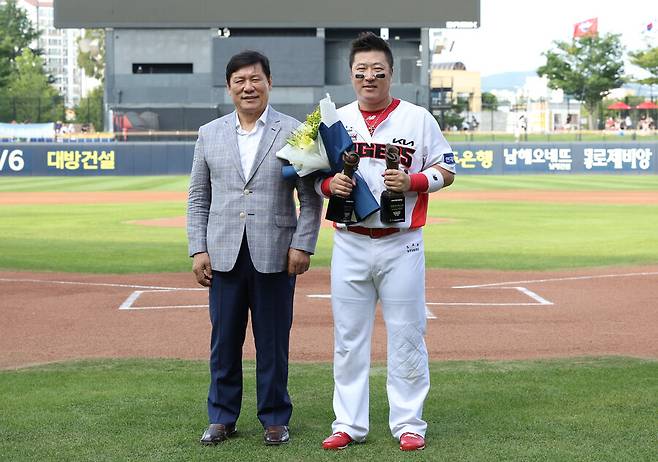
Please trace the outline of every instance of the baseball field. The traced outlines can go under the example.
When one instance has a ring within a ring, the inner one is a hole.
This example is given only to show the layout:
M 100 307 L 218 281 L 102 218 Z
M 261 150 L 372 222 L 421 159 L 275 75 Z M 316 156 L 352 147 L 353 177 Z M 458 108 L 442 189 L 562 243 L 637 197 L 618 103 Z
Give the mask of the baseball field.
M 291 346 L 290 392 L 295 407 L 289 445 L 265 448 L 255 412 L 255 373 L 253 340 L 249 335 L 245 344 L 245 390 L 237 437 L 217 447 L 201 447 L 197 441 L 206 424 L 205 407 L 209 326 L 206 292 L 194 284 L 184 235 L 187 177 L 0 178 L 0 460 L 109 460 L 125 461 L 251 460 L 318 461 L 330 460 L 563 461 L 655 461 L 658 391 L 658 176 L 541 176 L 459 176 L 452 187 L 433 196 L 424 233 L 427 264 L 427 344 L 430 354 L 432 387 L 423 413 L 429 425 L 425 451 L 402 454 L 388 432 L 385 384 L 385 330 L 380 316 L 375 325 L 371 379 L 371 431 L 366 442 L 335 454 L 319 448 L 332 423 L 332 329 L 328 267 L 330 260 L 332 230 L 325 222 L 310 272 L 298 278 Z

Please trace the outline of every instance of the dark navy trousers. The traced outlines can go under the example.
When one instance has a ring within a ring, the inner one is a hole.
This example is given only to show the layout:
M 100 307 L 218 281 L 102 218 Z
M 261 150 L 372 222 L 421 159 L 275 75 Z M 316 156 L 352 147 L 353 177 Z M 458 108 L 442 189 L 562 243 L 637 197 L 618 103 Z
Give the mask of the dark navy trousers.
M 257 406 L 257 416 L 264 427 L 275 425 L 287 425 L 293 411 L 287 388 L 288 371 L 289 336 L 292 323 L 295 277 L 288 275 L 287 271 L 276 273 L 259 273 L 253 266 L 245 236 L 234 268 L 227 272 L 214 271 L 209 296 L 209 306 L 212 329 L 211 336 L 210 368 L 211 380 L 208 396 L 208 414 L 210 423 L 235 424 L 240 414 L 243 386 L 242 353 L 249 311 L 251 309 L 251 321 L 256 350 Z

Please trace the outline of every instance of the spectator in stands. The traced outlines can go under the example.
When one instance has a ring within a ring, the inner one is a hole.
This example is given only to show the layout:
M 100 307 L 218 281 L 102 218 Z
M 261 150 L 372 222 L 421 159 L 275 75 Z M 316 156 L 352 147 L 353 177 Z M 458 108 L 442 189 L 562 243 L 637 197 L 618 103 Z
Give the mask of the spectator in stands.
M 525 114 L 521 114 L 517 119 L 514 131 L 515 139 L 518 143 L 522 136 L 527 141 L 527 118 Z
M 473 131 L 478 129 L 477 128 L 479 127 L 479 123 L 475 115 L 471 115 L 471 118 L 469 124 L 470 125 L 469 129 Z
M 632 119 L 631 119 L 630 115 L 627 115 L 624 120 L 624 124 L 626 129 L 631 129 L 633 125 Z

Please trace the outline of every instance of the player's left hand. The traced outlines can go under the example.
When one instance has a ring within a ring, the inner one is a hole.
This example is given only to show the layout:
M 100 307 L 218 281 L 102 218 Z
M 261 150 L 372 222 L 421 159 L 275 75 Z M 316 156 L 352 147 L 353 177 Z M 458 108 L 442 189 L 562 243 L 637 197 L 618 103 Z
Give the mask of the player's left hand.
M 403 193 L 409 191 L 410 185 L 410 176 L 403 171 L 394 169 L 386 169 L 383 175 L 384 179 L 384 183 L 387 189 L 394 192 Z
M 290 248 L 288 252 L 288 274 L 292 276 L 293 275 L 301 275 L 309 269 L 310 263 L 310 255 L 304 251 L 292 248 Z

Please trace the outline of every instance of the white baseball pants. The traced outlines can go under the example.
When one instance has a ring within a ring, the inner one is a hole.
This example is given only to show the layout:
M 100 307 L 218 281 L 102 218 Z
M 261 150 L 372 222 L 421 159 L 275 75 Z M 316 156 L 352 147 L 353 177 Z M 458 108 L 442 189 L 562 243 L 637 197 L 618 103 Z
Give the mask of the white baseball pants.
M 427 350 L 424 339 L 426 325 L 425 302 L 425 268 L 422 232 L 419 228 L 376 239 L 344 230 L 335 230 L 331 270 L 331 286 L 335 344 L 334 355 L 334 389 L 333 406 L 336 418 L 332 425 L 332 432 L 345 431 L 356 441 L 363 441 L 369 430 L 369 376 L 372 334 L 377 300 L 380 300 L 387 333 L 387 393 L 389 405 L 389 426 L 394 437 L 399 438 L 404 432 L 412 432 L 424 436 L 427 425 L 422 419 L 423 404 L 430 388 Z

